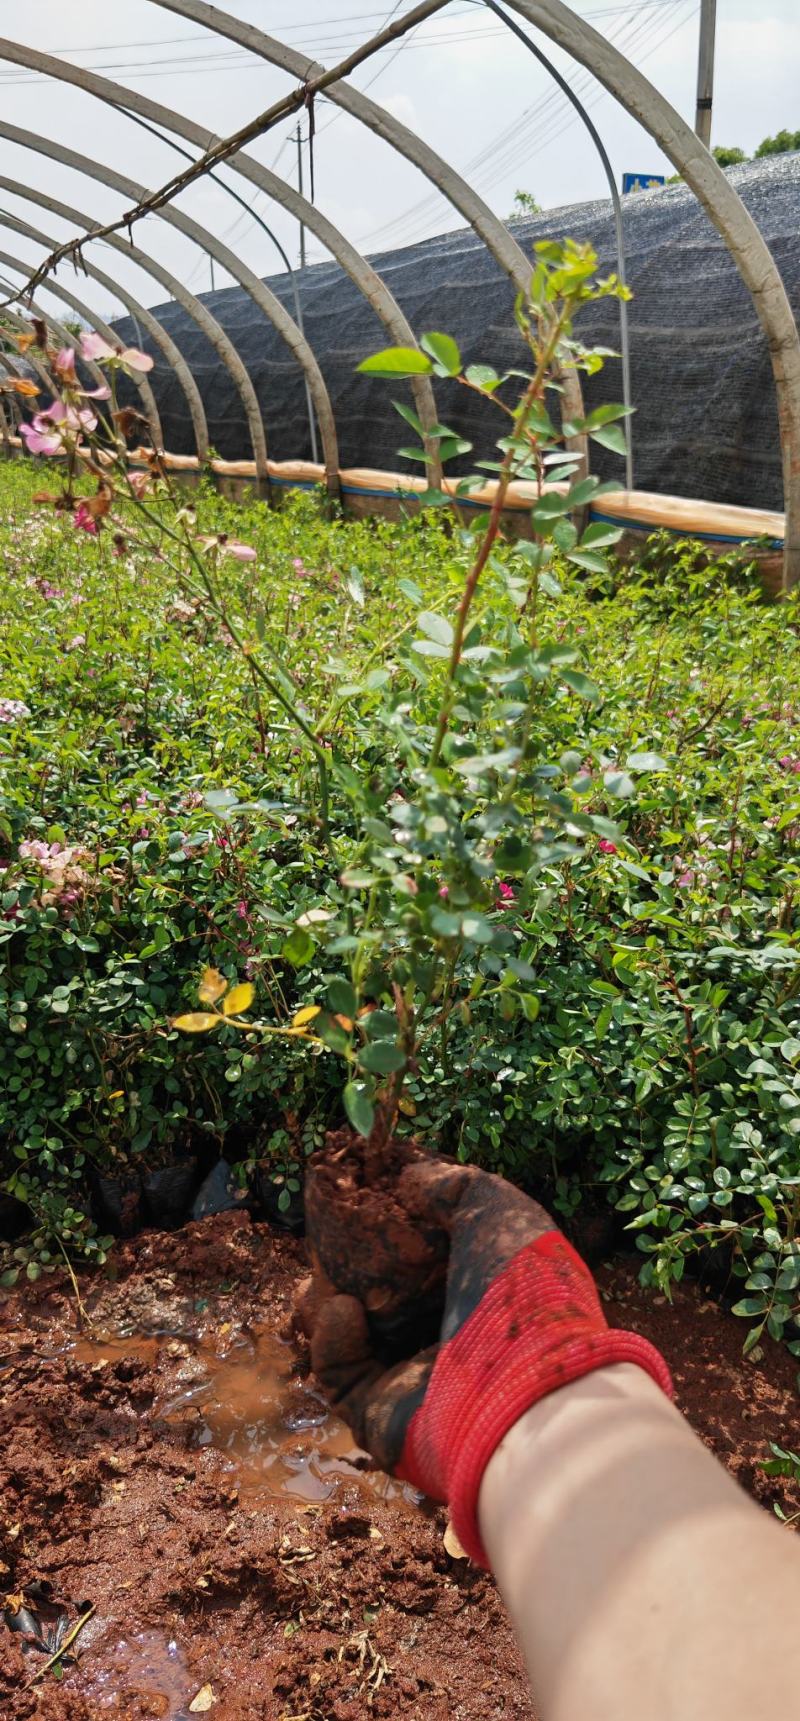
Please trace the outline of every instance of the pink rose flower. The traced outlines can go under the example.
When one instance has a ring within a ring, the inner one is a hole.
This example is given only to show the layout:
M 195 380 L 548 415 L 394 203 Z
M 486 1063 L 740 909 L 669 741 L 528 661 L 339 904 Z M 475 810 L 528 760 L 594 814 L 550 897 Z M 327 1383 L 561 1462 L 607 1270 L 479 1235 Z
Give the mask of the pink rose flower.
M 73 524 L 77 529 L 81 529 L 92 535 L 98 535 L 98 523 L 91 513 L 85 501 L 80 501 L 73 515 Z

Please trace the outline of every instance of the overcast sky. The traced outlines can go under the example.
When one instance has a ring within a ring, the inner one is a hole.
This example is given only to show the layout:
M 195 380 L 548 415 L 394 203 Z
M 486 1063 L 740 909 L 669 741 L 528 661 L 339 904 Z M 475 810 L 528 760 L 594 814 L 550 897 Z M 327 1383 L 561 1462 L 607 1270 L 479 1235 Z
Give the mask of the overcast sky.
M 461 170 L 500 216 L 509 214 L 517 188 L 529 190 L 545 208 L 604 194 L 603 171 L 582 126 L 544 71 L 478 0 L 451 0 L 439 15 L 355 73 L 354 82 L 416 131 Z M 3 0 L 0 17 L 16 41 L 74 62 L 189 116 L 219 135 L 231 133 L 292 86 L 286 74 L 184 19 L 159 0 L 28 0 L 22 5 Z M 381 251 L 461 224 L 461 219 L 412 166 L 328 102 L 320 102 L 317 115 L 316 196 L 318 205 L 362 251 Z M 800 128 L 800 0 L 720 0 L 714 141 L 753 150 L 765 135 L 783 127 Z M 101 102 L 3 59 L 0 63 L 0 118 L 63 143 L 154 188 L 180 167 L 174 150 Z M 689 120 L 694 114 L 699 0 L 574 0 L 573 8 L 618 44 Z M 227 10 L 332 66 L 395 14 L 411 9 L 408 0 L 228 0 Z M 43 191 L 95 219 L 108 220 L 126 207 L 119 195 L 0 136 L 0 173 L 7 180 Z M 617 173 L 670 171 L 659 150 L 589 75 L 538 37 L 592 109 Z M 206 181 L 184 195 L 181 206 L 225 240 L 262 276 L 282 268 L 276 250 L 248 212 L 240 210 L 223 190 Z M 209 262 L 196 247 L 152 216 L 135 231 L 142 246 L 199 292 L 211 286 Z M 4 224 L 0 250 L 29 264 L 41 260 L 43 247 L 7 229 L 9 213 L 61 241 L 76 228 L 4 188 L 0 192 Z M 88 256 L 148 305 L 163 301 L 163 287 L 99 243 Z M 298 255 L 298 228 L 279 207 L 228 170 L 224 175 L 275 230 L 295 263 Z M 287 121 L 252 147 L 253 155 L 286 177 L 296 175 L 296 153 Z M 58 279 L 107 315 L 119 309 L 107 291 L 64 267 Z M 325 256 L 317 241 L 309 236 L 309 259 Z M 227 284 L 224 272 L 216 269 L 216 286 Z

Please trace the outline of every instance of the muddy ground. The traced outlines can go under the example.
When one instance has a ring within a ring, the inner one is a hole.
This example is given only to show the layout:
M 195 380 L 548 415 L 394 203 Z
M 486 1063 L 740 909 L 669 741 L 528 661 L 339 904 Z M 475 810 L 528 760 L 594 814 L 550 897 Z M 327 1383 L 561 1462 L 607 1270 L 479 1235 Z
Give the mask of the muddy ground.
M 217 1721 L 413 1721 L 533 1721 L 531 1696 L 492 1580 L 447 1553 L 444 1515 L 395 1482 L 359 1470 L 347 1431 L 329 1416 L 288 1335 L 288 1316 L 304 1247 L 237 1212 L 192 1225 L 176 1235 L 145 1233 L 115 1251 L 113 1279 L 97 1279 L 85 1290 L 92 1330 L 80 1335 L 69 1287 L 56 1278 L 8 1293 L 0 1312 L 0 1585 L 16 1606 L 38 1581 L 52 1585 L 51 1625 L 61 1611 L 74 1623 L 81 1603 L 95 1608 L 76 1641 L 77 1663 L 30 1684 L 46 1659 L 0 1623 L 0 1713 L 5 1721 L 106 1721 L 210 1714 Z M 637 1328 L 661 1346 L 674 1372 L 680 1406 L 703 1439 L 768 1509 L 779 1498 L 789 1511 L 799 1503 L 758 1470 L 769 1440 L 790 1443 L 796 1422 L 795 1363 L 773 1345 L 759 1364 L 741 1362 L 744 1327 L 691 1285 L 679 1288 L 673 1306 L 638 1289 L 634 1261 L 603 1268 L 598 1275 L 611 1322 Z

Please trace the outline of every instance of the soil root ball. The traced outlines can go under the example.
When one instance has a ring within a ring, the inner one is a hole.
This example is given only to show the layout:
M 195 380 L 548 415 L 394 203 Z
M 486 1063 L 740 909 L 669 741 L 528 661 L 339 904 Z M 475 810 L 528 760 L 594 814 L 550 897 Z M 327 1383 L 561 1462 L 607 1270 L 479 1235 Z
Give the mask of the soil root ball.
M 426 1157 L 413 1147 L 392 1140 L 386 1147 L 380 1175 L 368 1183 L 365 1171 L 365 1143 L 346 1130 L 329 1135 L 321 1153 L 310 1164 L 305 1187 L 306 1222 L 315 1274 L 321 1273 L 339 1291 L 357 1297 L 365 1307 L 376 1345 L 390 1353 L 409 1354 L 431 1342 L 438 1334 L 443 1309 L 449 1242 L 444 1228 L 408 1214 L 398 1182 L 403 1170 Z

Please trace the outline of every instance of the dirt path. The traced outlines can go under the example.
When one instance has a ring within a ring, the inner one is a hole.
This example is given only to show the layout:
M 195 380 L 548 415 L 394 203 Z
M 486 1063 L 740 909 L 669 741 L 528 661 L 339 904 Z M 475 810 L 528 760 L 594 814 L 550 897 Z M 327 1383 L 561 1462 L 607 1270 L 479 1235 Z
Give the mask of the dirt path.
M 45 1658 L 1 1627 L 0 1709 L 5 1721 L 96 1721 L 209 1714 L 217 1721 L 355 1721 L 370 1715 L 401 1721 L 533 1721 L 532 1700 L 492 1581 L 445 1551 L 443 1516 L 401 1486 L 359 1471 L 346 1430 L 329 1417 L 286 1333 L 293 1288 L 303 1268 L 302 1246 L 232 1213 L 188 1227 L 176 1236 L 147 1233 L 117 1250 L 114 1281 L 97 1281 L 91 1293 L 92 1334 L 76 1335 L 74 1305 L 55 1279 L 8 1294 L 0 1314 L 0 1588 L 12 1596 L 44 1580 L 72 1620 L 84 1600 L 96 1609 L 79 1636 L 79 1663 L 30 1687 Z M 611 1321 L 637 1326 L 662 1346 L 673 1368 L 681 1403 L 702 1436 L 765 1504 L 780 1496 L 756 1469 L 770 1439 L 789 1443 L 796 1416 L 793 1363 L 773 1347 L 760 1367 L 741 1363 L 742 1326 L 689 1287 L 680 1289 L 675 1306 L 644 1297 L 627 1262 L 599 1275 Z

